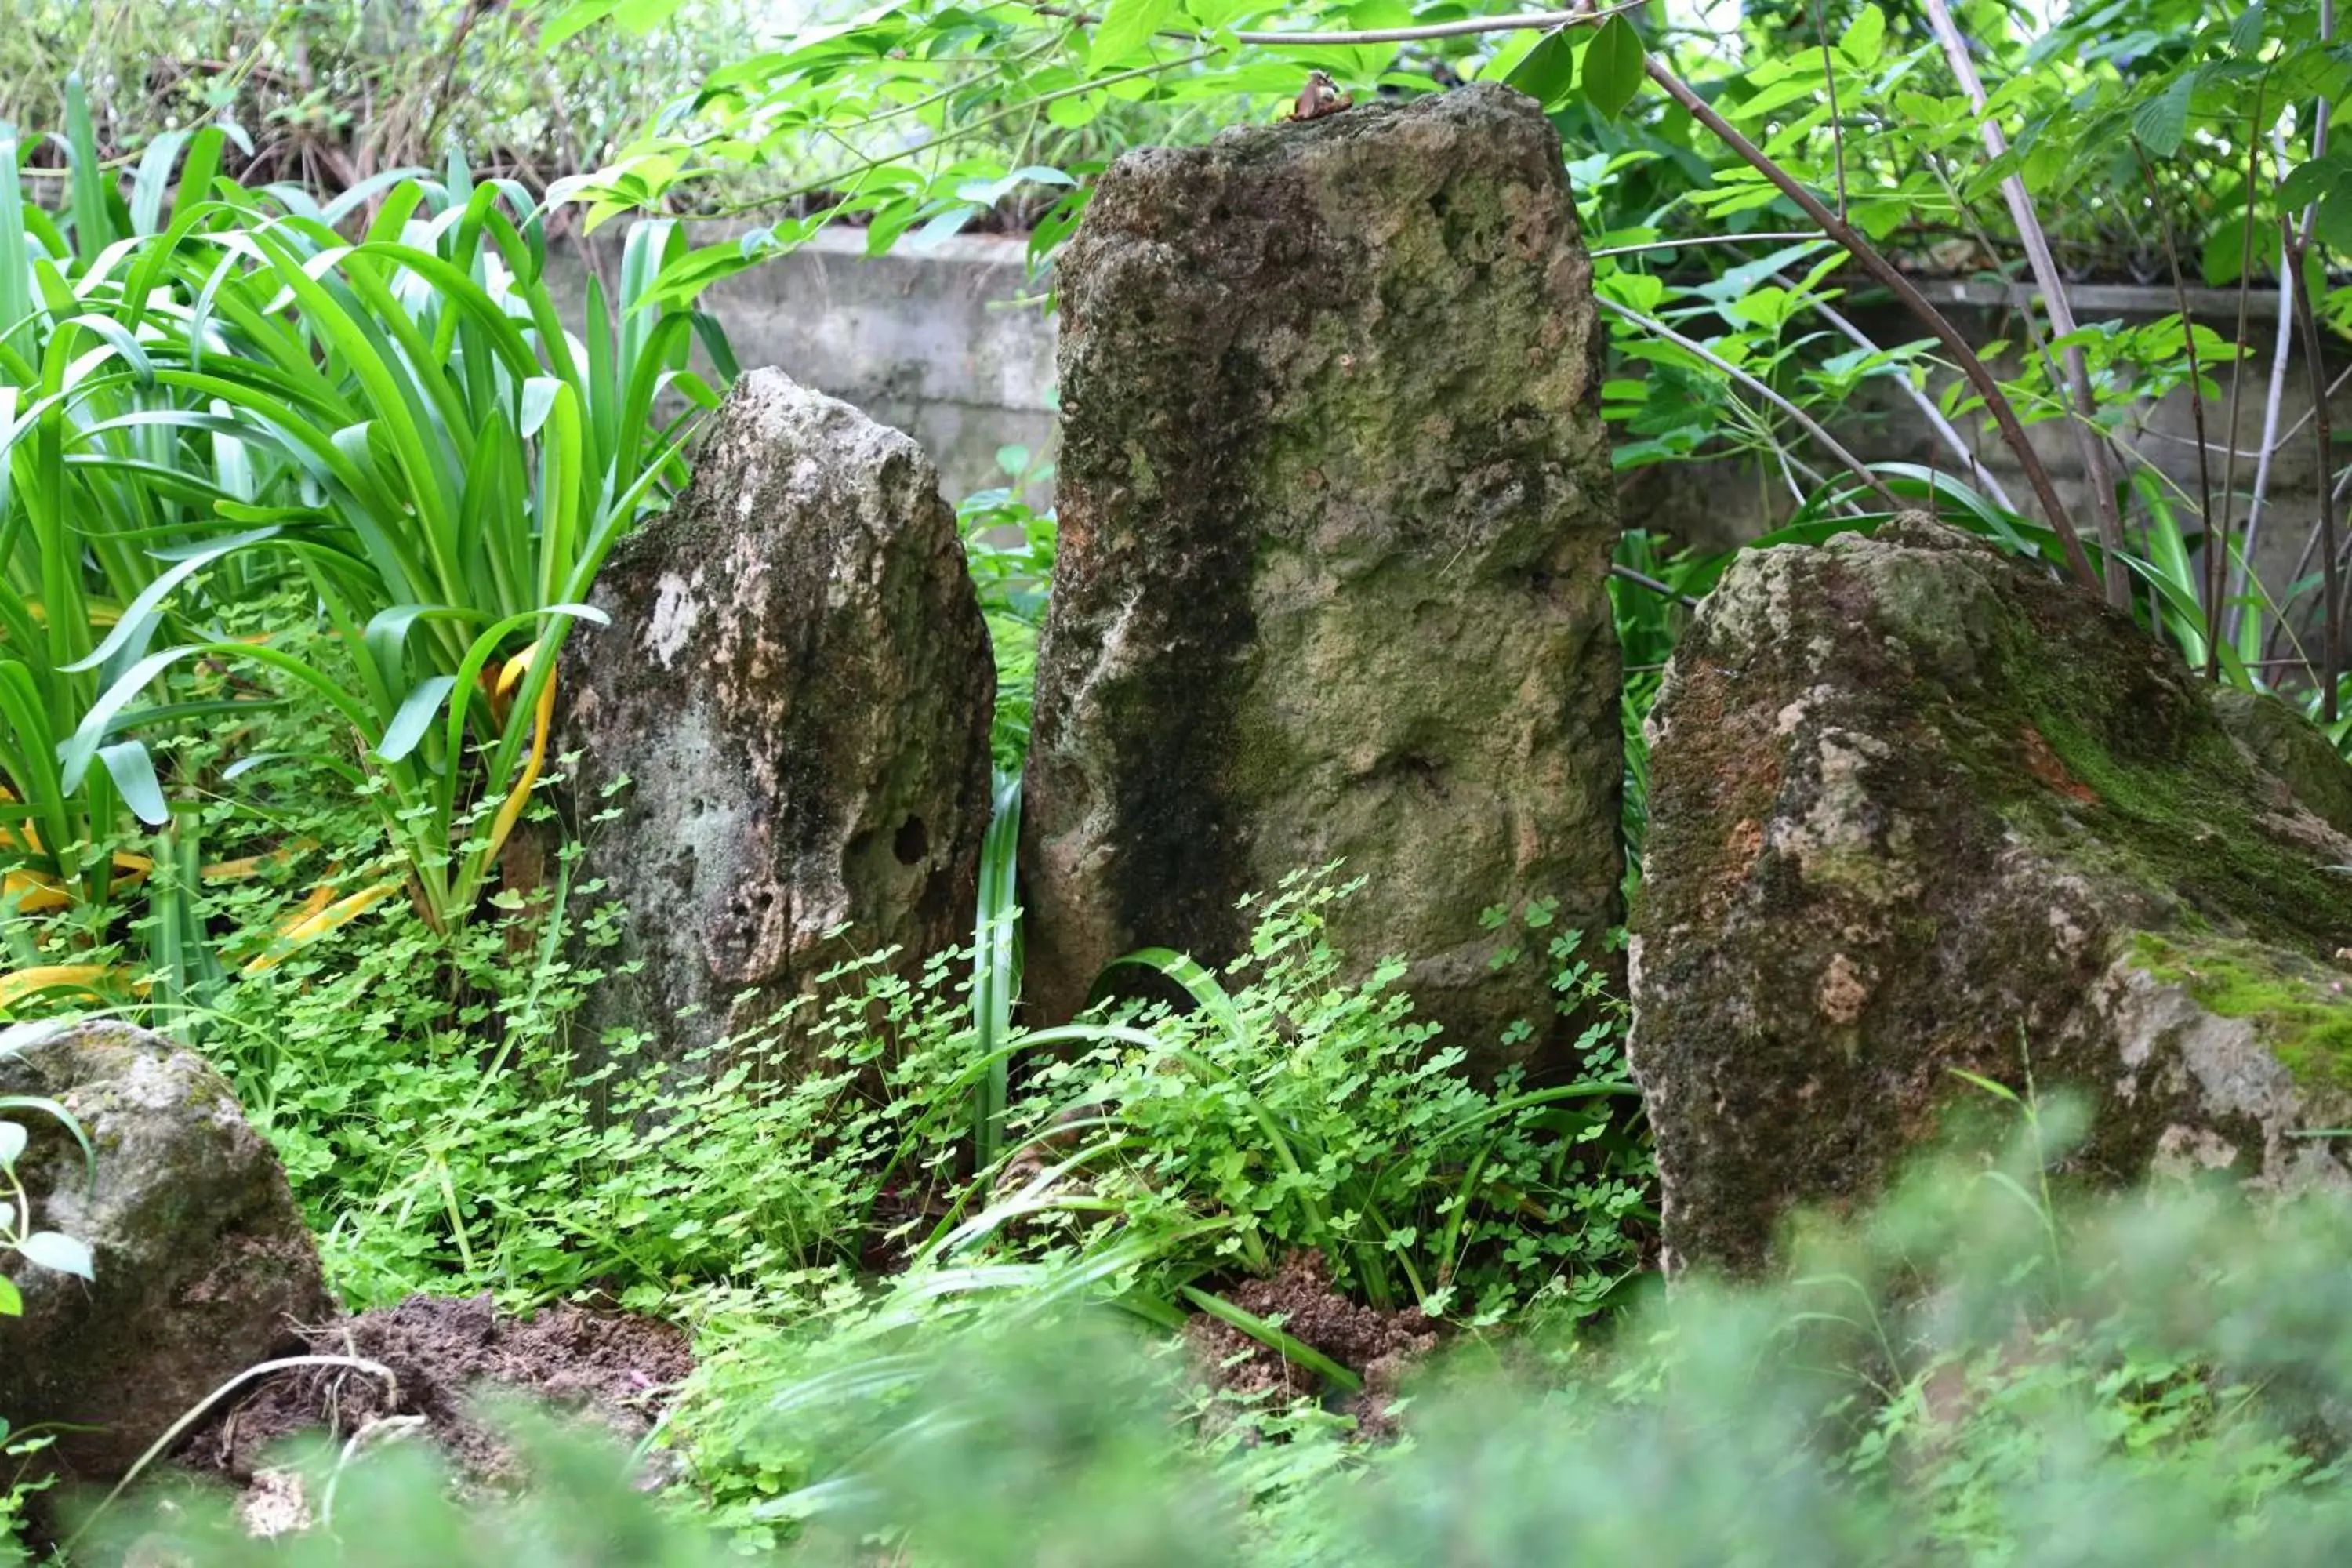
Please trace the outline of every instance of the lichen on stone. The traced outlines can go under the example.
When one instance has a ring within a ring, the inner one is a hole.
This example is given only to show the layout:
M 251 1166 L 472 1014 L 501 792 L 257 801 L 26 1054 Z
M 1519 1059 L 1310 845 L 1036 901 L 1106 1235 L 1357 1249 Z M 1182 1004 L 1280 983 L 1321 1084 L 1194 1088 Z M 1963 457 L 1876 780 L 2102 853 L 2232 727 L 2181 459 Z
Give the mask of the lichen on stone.
M 558 689 L 566 696 L 565 747 L 582 754 L 572 795 L 592 871 L 626 908 L 620 951 L 588 1005 L 581 1037 L 591 1045 L 607 1027 L 645 1031 L 664 1060 L 791 1022 L 826 973 L 852 953 L 890 951 L 902 973 L 968 937 L 990 805 L 988 742 L 995 682 L 991 650 L 954 517 L 916 443 L 845 404 L 763 369 L 740 377 L 709 427 L 687 494 L 613 551 L 593 595 L 613 624 L 583 628 L 566 642 Z M 856 947 L 831 940 L 847 923 Z
M 1483 86 L 1400 107 L 1370 105 L 1300 124 L 1235 129 L 1204 147 L 1139 151 L 1108 171 L 1062 259 L 1060 560 L 1039 660 L 1022 859 L 1029 940 L 1026 1002 L 1053 1022 L 1082 1007 L 1105 963 L 1139 944 L 1172 946 L 1218 964 L 1246 947 L 1242 897 L 1337 859 L 1366 887 L 1333 912 L 1333 942 L 1361 965 L 1407 957 L 1415 1000 L 1485 1068 L 1533 1055 L 1559 1068 L 1570 1040 L 1539 964 L 1492 965 L 1504 942 L 1480 912 L 1546 900 L 1598 950 L 1620 911 L 1618 658 L 1605 583 L 1617 527 L 1596 360 L 1603 342 L 1555 132 L 1531 101 Z
M 1680 645 L 1653 716 L 1648 852 L 1638 918 L 1633 1064 L 1647 1090 L 1664 1183 L 1667 1238 L 1677 1258 L 1754 1268 L 1792 1206 L 1863 1203 L 1968 1092 L 1959 1073 L 2088 1097 L 2093 1126 L 2070 1167 L 2084 1178 L 2126 1181 L 2147 1173 L 2158 1150 L 2233 1149 L 2244 1180 L 2280 1184 L 2335 1167 L 2335 1155 L 2296 1130 L 2331 1121 L 2345 1078 L 2330 963 L 2352 935 L 2352 843 L 2263 763 L 2267 755 L 2312 761 L 2314 737 L 2277 729 L 2253 745 L 2223 728 L 2210 693 L 2170 651 L 2078 589 L 1954 530 L 1916 516 L 1825 544 L 1755 552 L 1736 562 Z

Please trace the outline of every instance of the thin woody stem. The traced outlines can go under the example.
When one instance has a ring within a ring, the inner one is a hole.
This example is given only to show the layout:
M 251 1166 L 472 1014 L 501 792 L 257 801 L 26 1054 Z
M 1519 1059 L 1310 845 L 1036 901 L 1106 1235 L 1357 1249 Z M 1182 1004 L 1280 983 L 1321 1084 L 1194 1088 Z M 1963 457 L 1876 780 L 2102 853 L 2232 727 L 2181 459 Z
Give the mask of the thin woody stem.
M 2232 364 L 2230 398 L 2225 427 L 2229 435 L 2221 489 L 2221 511 L 2216 524 L 2224 560 L 2224 585 L 2221 601 L 2220 634 L 2234 640 L 2240 617 L 2238 599 L 2244 563 L 2232 559 L 2231 550 L 2236 496 L 2235 486 L 2239 450 L 2240 413 L 2247 379 L 2244 361 L 2250 357 L 2249 318 L 2252 294 L 2252 247 L 2255 226 L 2253 205 L 2259 194 L 2258 173 L 2263 104 L 2270 80 L 2267 72 L 2256 84 L 2252 114 L 2248 118 L 2247 163 L 2244 186 L 2246 207 L 2241 227 L 2236 323 L 2232 342 L 2239 357 Z
M 1711 246 L 1742 247 L 1769 242 L 1795 242 L 1825 240 L 1827 237 L 1812 232 L 1772 231 L 1654 240 L 1642 243 L 1592 248 L 1587 254 L 1595 258 L 1636 254 Z M 1866 347 L 1877 346 L 1864 340 Z
M 1612 564 L 1611 570 L 1612 575 L 1633 583 L 1662 596 L 1673 599 L 1687 608 L 1696 608 L 1702 601 L 1658 579 L 1621 564 Z
M 1929 396 L 1906 376 L 1891 377 L 1892 384 L 1910 400 L 1921 416 L 1964 466 L 1967 479 L 2006 510 L 2018 510 L 2005 488 L 1984 465 L 1965 439 Z M 1880 346 L 1856 325 L 1822 299 L 1809 301 L 1813 311 L 1850 341 L 1865 351 L 1875 352 Z M 1786 274 L 1775 274 L 1777 282 L 1795 292 L 1798 283 Z
M 1830 208 L 1733 126 L 1652 55 L 1645 59 L 1645 73 L 1706 129 L 1769 180 L 1846 250 L 1872 278 L 1888 289 L 1934 334 L 1982 401 L 2024 472 L 2063 549 L 2072 574 L 2087 590 L 2103 592 L 2102 583 L 2047 469 L 2030 440 L 2008 399 L 1977 353 L 1940 311 L 1856 229 Z
M 1410 42 L 1504 31 L 1550 30 L 1567 27 L 1597 26 L 1613 16 L 1644 8 L 1649 0 L 1631 0 L 1626 4 L 1599 10 L 1534 13 L 1505 17 L 1468 18 L 1450 22 L 1365 31 L 1313 33 L 1236 32 L 1233 37 L 1240 44 L 1270 47 L 1299 47 Z
M 2081 348 L 2067 342 L 2052 370 L 2060 373 L 2075 417 L 2069 421 L 2089 479 L 2094 520 L 2104 546 L 2113 555 L 2122 552 L 2124 537 L 2106 435 L 2096 424 L 2096 403 Z M 2071 300 L 2022 176 L 2012 174 L 2002 180 L 2001 190 L 2043 300 L 2053 335 L 2064 343 L 2077 330 Z M 1950 69 L 1978 114 L 1980 139 L 1989 157 L 1998 159 L 2007 152 L 2007 141 L 1998 122 L 1984 111 L 1989 99 L 1975 69 L 1967 41 L 1959 32 L 1945 0 L 1925 0 L 1927 14 Z M 2109 604 L 2120 610 L 2129 603 L 2129 581 L 2126 574 L 2114 571 L 2105 582 Z
M 1650 0 L 1630 0 L 1604 9 L 1545 11 L 1370 30 L 1306 32 L 1238 31 L 1224 36 L 1238 45 L 1264 47 L 1312 47 L 1414 42 L 1502 32 L 1556 30 L 1571 26 L 1597 26 L 1613 16 L 1643 9 Z M 1084 26 L 1099 25 L 1099 13 L 1055 5 L 1032 5 L 1029 10 Z M 1179 28 L 1161 30 L 1158 36 L 1189 41 L 1208 41 L 1213 36 Z
M 1808 414 L 1767 384 L 1695 341 L 1652 318 L 1601 296 L 1596 299 L 1601 308 L 1691 353 L 1771 404 L 1792 420 L 1885 504 L 1889 510 L 1901 510 L 1901 501 L 1873 471 Z
M 1826 26 L 1821 0 L 1813 0 L 1812 8 L 1827 89 L 1831 128 L 1832 134 L 1838 212 L 1842 217 L 1848 213 L 1848 197 L 1845 153 L 1842 118 L 1838 99 L 1834 63 L 1826 32 Z
M 2342 659 L 2341 602 L 2338 586 L 2337 533 L 2331 474 L 2332 454 L 2329 414 L 2326 405 L 2326 373 L 2308 288 L 2305 265 L 2307 243 L 2294 241 L 2285 220 L 2282 220 L 2282 233 L 2289 260 L 2295 311 L 2315 402 L 2315 435 L 2318 455 L 2317 506 L 2324 597 L 2321 633 L 2321 678 L 2324 721 L 2332 725 L 2338 720 L 2338 690 Z
M 991 126 L 1057 100 L 1196 64 L 1212 58 L 1213 51 L 1203 49 L 1183 57 L 1153 63 L 1044 93 L 984 115 L 924 145 L 924 151 L 935 151 L 968 139 Z M 723 217 L 839 190 L 844 181 L 856 178 L 893 161 L 896 153 L 860 158 L 856 165 L 845 167 L 778 195 L 730 205 L 698 216 Z
M 2169 215 L 2161 204 L 2153 170 L 2136 137 L 2132 145 L 2159 221 L 2184 341 L 2200 487 L 2200 513 L 2204 524 L 2204 586 L 2207 621 L 2204 672 L 2209 679 L 2218 679 L 2223 626 L 2223 606 L 2229 590 L 2225 515 L 2217 517 L 2214 507 L 2200 366 L 2178 247 Z

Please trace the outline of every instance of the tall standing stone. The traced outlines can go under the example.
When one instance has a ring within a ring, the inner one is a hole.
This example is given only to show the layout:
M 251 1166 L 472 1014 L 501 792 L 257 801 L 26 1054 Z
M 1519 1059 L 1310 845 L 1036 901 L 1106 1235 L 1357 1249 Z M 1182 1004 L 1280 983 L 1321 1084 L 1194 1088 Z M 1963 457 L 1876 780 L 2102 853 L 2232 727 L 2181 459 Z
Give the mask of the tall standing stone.
M 1732 564 L 1684 637 L 1652 717 L 1651 816 L 1634 947 L 1633 1058 L 1656 1136 L 1669 1265 L 1756 1269 L 1791 1209 L 1866 1205 L 1958 1104 L 1994 1105 L 1958 1073 L 2084 1101 L 2091 1125 L 2067 1165 L 2076 1178 L 2121 1185 L 2159 1172 L 2210 1173 L 2263 1188 L 2352 1180 L 2344 1143 L 2322 1133 L 2352 1119 L 2352 791 L 2326 739 L 2277 702 L 2214 692 L 2125 616 L 1970 537 L 1915 514 L 1866 537 L 1751 552 Z
M 1240 896 L 1338 858 L 1369 885 L 1337 910 L 1333 941 L 1360 964 L 1402 956 L 1414 996 L 1482 1068 L 1538 1057 L 1560 1034 L 1540 962 L 1490 965 L 1503 938 L 1480 923 L 1486 908 L 1557 899 L 1559 924 L 1597 937 L 1619 917 L 1619 660 L 1604 577 L 1618 531 L 1597 374 L 1602 340 L 1556 134 L 1532 100 L 1483 86 L 1399 108 L 1369 104 L 1303 122 L 1230 131 L 1205 147 L 1129 153 L 1108 172 L 1058 268 L 1062 298 L 1060 558 L 1040 658 L 1024 834 L 1029 999 L 1047 1021 L 1076 1011 L 1103 964 L 1138 943 L 1169 945 L 1217 963 L 1245 946 Z M 1518 1017 L 1535 1032 L 1502 1044 Z
M 589 827 L 589 868 L 627 910 L 620 959 L 644 962 L 599 988 L 594 1022 L 648 1029 L 667 1057 L 755 1027 L 811 990 L 819 973 L 856 953 L 900 947 L 906 966 L 969 937 L 987 817 L 993 663 L 955 521 L 929 463 L 910 438 L 772 371 L 754 371 L 737 383 L 701 448 L 688 493 L 612 552 L 593 595 L 612 625 L 580 628 L 567 643 L 562 689 L 570 694 L 569 738 L 583 751 L 575 792 L 583 819 L 615 799 L 620 817 Z

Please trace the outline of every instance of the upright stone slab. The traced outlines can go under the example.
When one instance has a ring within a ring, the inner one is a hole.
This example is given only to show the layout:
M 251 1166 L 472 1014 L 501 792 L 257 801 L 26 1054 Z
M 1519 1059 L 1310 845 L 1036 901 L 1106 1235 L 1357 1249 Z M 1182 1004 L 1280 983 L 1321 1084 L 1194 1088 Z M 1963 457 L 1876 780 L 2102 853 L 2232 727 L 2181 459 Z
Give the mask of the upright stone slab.
M 2095 597 L 1916 514 L 1867 537 L 1748 553 L 1729 569 L 1681 644 L 1653 716 L 1647 853 L 1633 943 L 1633 1058 L 1657 1139 L 1670 1264 L 1754 1269 L 1791 1206 L 1864 1205 L 1960 1099 L 1992 1104 L 1954 1070 L 2085 1100 L 2093 1126 L 2070 1169 L 2093 1182 L 2127 1183 L 2156 1172 L 2214 1172 L 2269 1188 L 2345 1177 L 2343 1142 L 2295 1135 L 2352 1120 L 2352 793 L 2326 741 L 2277 702 L 2216 691 Z
M 588 868 L 627 909 L 621 958 L 644 963 L 600 986 L 593 1023 L 649 1029 L 667 1057 L 761 1025 L 852 953 L 901 947 L 906 966 L 969 937 L 989 805 L 988 743 L 994 681 L 992 656 L 956 526 L 929 463 L 908 437 L 770 370 L 741 377 L 703 442 L 688 492 L 612 552 L 593 597 L 613 622 L 574 631 L 562 664 L 571 742 L 583 750 L 574 794 L 590 843 Z M 587 825 L 612 795 L 619 820 Z
M 31 1202 L 31 1226 L 79 1239 L 91 1249 L 89 1280 L 10 1257 L 0 1262 L 24 1296 L 22 1315 L 0 1317 L 0 1414 L 19 1431 L 53 1426 L 58 1440 L 52 1458 L 71 1479 L 92 1484 L 118 1480 L 175 1421 L 238 1372 L 301 1343 L 301 1330 L 325 1321 L 334 1310 L 313 1242 L 276 1154 L 246 1119 L 227 1082 L 194 1053 L 146 1030 L 110 1021 L 24 1025 L 0 1033 L 0 1096 L 37 1096 L 63 1105 L 89 1141 L 91 1158 L 54 1118 L 36 1109 L 5 1111 L 29 1138 L 16 1169 Z
M 1204 147 L 1131 153 L 1108 172 L 1062 261 L 1060 556 L 1040 659 L 1024 826 L 1029 1000 L 1047 1022 L 1076 1011 L 1103 964 L 1139 943 L 1173 946 L 1216 963 L 1243 950 L 1248 917 L 1235 900 L 1337 858 L 1369 885 L 1335 916 L 1334 941 L 1360 964 L 1402 956 L 1420 1005 L 1484 1068 L 1541 1056 L 1560 1033 L 1540 961 L 1490 966 L 1502 937 L 1480 927 L 1483 909 L 1557 899 L 1559 924 L 1597 937 L 1619 918 L 1619 660 L 1604 579 L 1618 531 L 1607 443 L 1597 405 L 1600 333 L 1557 136 L 1533 101 L 1479 86 L 1401 108 L 1370 104 L 1303 122 L 1232 130 Z M 1504 1046 L 1513 1018 L 1537 1028 Z

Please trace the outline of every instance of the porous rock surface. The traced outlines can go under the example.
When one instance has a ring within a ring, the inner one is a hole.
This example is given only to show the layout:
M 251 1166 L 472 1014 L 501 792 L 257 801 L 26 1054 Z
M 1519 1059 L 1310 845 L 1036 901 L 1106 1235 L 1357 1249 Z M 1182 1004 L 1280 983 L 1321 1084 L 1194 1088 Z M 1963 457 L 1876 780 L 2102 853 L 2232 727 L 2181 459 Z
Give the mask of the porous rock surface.
M 1482 909 L 1558 899 L 1559 924 L 1598 938 L 1619 917 L 1619 660 L 1604 579 L 1619 525 L 1597 391 L 1601 334 L 1557 136 L 1534 102 L 1497 87 L 1475 87 L 1399 108 L 1372 104 L 1297 123 L 1232 130 L 1204 147 L 1134 152 L 1108 171 L 1061 261 L 1059 558 L 1039 663 L 1023 844 L 1029 1004 L 1048 1023 L 1077 1011 L 1105 963 L 1141 943 L 1177 947 L 1213 965 L 1244 950 L 1249 916 L 1235 900 L 1336 859 L 1370 885 L 1334 911 L 1332 939 L 1358 964 L 1406 957 L 1413 996 L 1482 1067 L 1543 1056 L 1562 1036 L 1540 962 L 1492 967 L 1502 935 L 1480 928 Z M 1506 1047 L 1505 1029 L 1522 1017 L 1537 1028 Z
M 1901 1156 L 1937 1133 L 1957 1097 L 1985 1099 L 1954 1070 L 2084 1100 L 2092 1122 L 2070 1169 L 2095 1184 L 2201 1172 L 2273 1189 L 2344 1177 L 2340 1143 L 2295 1134 L 2344 1124 L 2352 1109 L 2352 1013 L 2340 951 L 2352 938 L 2344 768 L 2317 733 L 2276 702 L 2214 692 L 2120 614 L 1968 536 L 1912 513 L 1870 536 L 1750 553 L 1731 567 L 1680 645 L 1651 721 L 1650 828 L 1633 951 L 1633 1061 L 1657 1135 L 1669 1267 L 1757 1268 L 1791 1206 L 1851 1207 L 1879 1193 Z
M 665 1058 L 762 1026 L 845 958 L 898 946 L 905 968 L 969 935 L 990 800 L 988 740 L 994 690 L 992 659 L 952 510 L 940 499 L 934 468 L 909 437 L 769 369 L 743 375 L 714 419 L 686 495 L 613 551 L 593 596 L 611 626 L 581 627 L 566 643 L 569 741 L 583 751 L 573 795 L 590 846 L 588 867 L 627 910 L 617 965 L 642 961 L 598 988 L 590 1024 L 647 1030 Z
M 30 1135 L 17 1169 L 31 1199 L 33 1226 L 83 1240 L 94 1253 L 91 1281 L 9 1258 L 2 1264 L 23 1293 L 24 1316 L 0 1319 L 0 1412 L 16 1429 L 58 1423 L 55 1459 L 72 1479 L 96 1483 L 119 1478 L 173 1423 L 236 1373 L 300 1342 L 300 1331 L 334 1311 L 313 1243 L 275 1153 L 245 1118 L 227 1082 L 193 1053 L 152 1032 L 112 1021 L 25 1025 L 0 1034 L 0 1095 L 35 1095 L 55 1100 L 71 1113 L 93 1146 L 94 1177 L 79 1146 L 53 1119 L 35 1110 L 7 1111 Z

